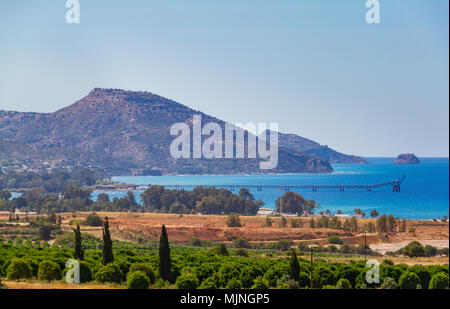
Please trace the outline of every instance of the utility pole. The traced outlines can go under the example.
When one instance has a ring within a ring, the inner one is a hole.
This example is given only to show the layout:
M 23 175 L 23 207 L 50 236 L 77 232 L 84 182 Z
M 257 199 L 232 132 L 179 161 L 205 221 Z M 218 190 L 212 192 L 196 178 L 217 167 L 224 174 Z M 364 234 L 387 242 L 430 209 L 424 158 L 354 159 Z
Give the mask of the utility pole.
M 313 247 L 311 244 L 310 249 L 310 289 L 313 289 Z
M 364 257 L 366 261 L 366 254 L 367 242 L 366 235 L 366 231 L 364 231 Z
M 281 217 L 283 213 L 282 204 L 282 188 L 280 185 L 280 213 Z

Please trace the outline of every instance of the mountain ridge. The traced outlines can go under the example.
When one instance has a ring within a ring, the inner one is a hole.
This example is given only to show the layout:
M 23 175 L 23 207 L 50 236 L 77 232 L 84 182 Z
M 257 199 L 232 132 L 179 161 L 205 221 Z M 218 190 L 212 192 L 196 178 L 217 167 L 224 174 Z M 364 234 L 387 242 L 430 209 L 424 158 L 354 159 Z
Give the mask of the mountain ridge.
M 320 157 L 299 151 L 288 144 L 279 146 L 279 163 L 276 169 L 270 171 L 258 170 L 259 159 L 173 159 L 168 152 L 170 143 L 175 137 L 170 135 L 170 126 L 177 122 L 184 122 L 192 127 L 192 115 L 196 114 L 201 115 L 204 122 L 216 122 L 222 127 L 226 122 L 190 108 L 180 103 L 149 92 L 114 89 L 94 88 L 88 95 L 70 105 L 51 113 L 18 112 L 0 110 L 0 160 L 5 161 L 15 159 L 31 166 L 48 162 L 55 167 L 66 166 L 72 167 L 85 166 L 101 169 L 110 174 L 143 174 L 157 170 L 164 174 L 259 173 L 263 172 L 282 173 L 290 172 L 325 173 L 331 172 L 332 168 L 329 162 Z M 23 148 L 23 153 L 15 150 Z

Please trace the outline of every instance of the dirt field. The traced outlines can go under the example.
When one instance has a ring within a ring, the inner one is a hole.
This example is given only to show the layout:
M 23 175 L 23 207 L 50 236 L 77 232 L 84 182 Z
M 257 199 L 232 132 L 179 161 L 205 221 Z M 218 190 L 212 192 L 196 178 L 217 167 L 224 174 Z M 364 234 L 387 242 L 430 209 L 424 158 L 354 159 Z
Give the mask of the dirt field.
M 264 227 L 265 218 L 254 216 L 240 216 L 243 227 L 231 228 L 226 225 L 227 216 L 215 215 L 185 215 L 167 214 L 100 212 L 100 217 L 109 217 L 112 237 L 116 239 L 135 242 L 139 239 L 150 241 L 158 241 L 162 223 L 165 224 L 168 231 L 169 237 L 172 242 L 185 243 L 195 236 L 204 241 L 219 242 L 230 242 L 237 238 L 244 238 L 253 243 L 264 242 L 273 242 L 283 239 L 289 239 L 295 243 L 302 242 L 319 245 L 328 245 L 328 236 L 337 235 L 347 244 L 357 245 L 365 243 L 364 236 L 360 233 L 353 233 L 340 230 L 328 229 L 313 229 L 309 227 L 309 218 L 301 218 L 304 227 L 298 228 L 290 228 L 291 219 L 287 218 L 288 228 L 279 228 L 281 218 L 272 218 L 273 222 L 272 227 Z M 381 236 L 377 233 L 367 234 L 366 239 L 371 248 L 383 254 L 388 251 L 395 251 L 403 247 L 408 243 L 415 240 L 420 242 L 424 245 L 428 244 L 438 248 L 449 247 L 449 222 L 422 220 L 412 220 L 407 222 L 407 233 L 398 233 Z M 73 226 L 68 225 L 70 221 L 74 219 L 84 220 L 91 212 L 62 213 L 63 221 L 62 229 L 68 232 L 72 231 Z M 101 237 L 101 228 L 82 226 L 82 231 Z M 362 226 L 371 220 L 375 224 L 376 219 L 358 219 L 358 224 Z M 0 220 L 8 220 L 9 212 L 0 212 Z M 28 223 L 13 223 L 22 226 Z
M 338 235 L 347 244 L 364 244 L 364 238 L 363 234 L 323 228 L 318 229 L 309 228 L 309 218 L 302 218 L 303 228 L 290 228 L 290 218 L 287 218 L 289 228 L 279 228 L 281 218 L 272 218 L 273 222 L 272 227 L 263 227 L 265 218 L 253 216 L 240 216 L 243 227 L 231 228 L 226 225 L 227 216 L 213 215 L 186 215 L 138 213 L 112 213 L 97 213 L 102 217 L 109 216 L 112 236 L 117 239 L 133 241 L 140 237 L 146 240 L 158 240 L 161 225 L 165 223 L 171 242 L 188 242 L 191 237 L 195 236 L 202 240 L 217 242 L 228 242 L 238 238 L 245 238 L 251 242 L 266 242 L 277 241 L 281 239 L 288 239 L 297 242 L 303 242 L 324 245 L 328 244 L 327 238 L 331 235 Z M 385 237 L 381 237 L 377 233 L 367 234 L 367 242 L 374 249 L 384 252 L 397 250 L 409 242 L 414 240 L 440 248 L 449 247 L 449 226 L 447 222 L 419 220 L 419 221 L 407 221 L 407 231 L 414 229 L 414 232 L 390 234 Z M 85 218 L 89 213 L 85 212 L 74 215 L 72 213 L 63 215 L 63 223 L 67 226 L 70 220 L 76 218 Z M 85 231 L 100 237 L 101 233 L 100 228 L 81 227 Z M 371 220 L 375 223 L 375 219 L 359 219 L 358 221 L 361 226 Z
M 250 241 L 256 242 L 263 241 L 277 241 L 281 239 L 300 240 L 312 240 L 326 238 L 331 235 L 336 235 L 344 237 L 354 236 L 358 234 L 348 232 L 329 229 L 312 229 L 308 227 L 300 228 L 278 228 L 279 224 L 280 218 L 273 218 L 273 223 L 272 227 L 263 227 L 264 222 L 264 218 L 254 216 L 250 217 L 241 217 L 242 228 L 231 228 L 226 225 L 227 216 L 211 215 L 185 215 L 161 214 L 119 213 L 98 213 L 101 217 L 108 216 L 113 237 L 122 238 L 127 238 L 127 231 L 130 237 L 142 237 L 149 240 L 156 240 L 158 239 L 162 224 L 165 224 L 171 241 L 176 242 L 187 242 L 194 236 L 204 240 L 216 242 L 226 242 L 238 238 L 245 238 Z M 83 227 L 83 230 L 100 235 L 100 229 Z M 78 213 L 76 218 L 85 217 L 89 213 Z M 64 218 L 63 223 L 68 223 L 71 218 Z M 304 219 L 304 226 L 309 226 L 307 219 Z

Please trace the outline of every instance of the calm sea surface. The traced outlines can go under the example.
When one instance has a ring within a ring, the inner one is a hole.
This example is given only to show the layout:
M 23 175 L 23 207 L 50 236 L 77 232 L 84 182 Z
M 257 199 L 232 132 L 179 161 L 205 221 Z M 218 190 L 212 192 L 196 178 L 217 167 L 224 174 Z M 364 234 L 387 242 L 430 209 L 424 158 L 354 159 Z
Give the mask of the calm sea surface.
M 355 208 L 359 208 L 369 214 L 371 209 L 376 209 L 380 213 L 392 214 L 400 218 L 415 219 L 428 219 L 441 218 L 449 213 L 449 158 L 421 158 L 421 165 L 398 165 L 390 164 L 395 158 L 368 158 L 372 164 L 358 165 L 333 165 L 335 173 L 329 174 L 292 174 L 270 175 L 235 175 L 171 176 L 127 176 L 113 177 L 113 180 L 131 184 L 190 185 L 243 185 L 247 184 L 258 185 L 346 185 L 375 184 L 398 179 L 406 175 L 400 193 L 392 192 L 392 187 L 377 188 L 370 192 L 363 190 L 349 190 L 342 192 L 335 190 L 319 190 L 315 192 L 304 189 L 300 190 L 290 189 L 298 192 L 308 199 L 313 199 L 321 205 L 321 210 L 331 210 L 334 214 L 338 209 L 345 213 L 352 213 Z M 279 189 L 264 189 L 260 192 L 255 189 L 251 190 L 256 198 L 260 198 L 267 204 L 263 207 L 274 208 L 275 201 L 280 195 Z M 125 192 L 107 192 L 112 197 L 124 196 Z M 94 200 L 99 192 L 93 192 Z M 140 192 L 136 192 L 137 198 Z

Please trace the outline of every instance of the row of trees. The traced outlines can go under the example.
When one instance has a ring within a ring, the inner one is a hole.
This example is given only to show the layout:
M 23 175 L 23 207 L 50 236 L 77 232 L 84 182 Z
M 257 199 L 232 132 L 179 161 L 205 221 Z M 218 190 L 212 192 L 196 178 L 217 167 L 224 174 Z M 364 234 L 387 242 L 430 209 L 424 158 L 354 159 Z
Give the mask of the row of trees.
M 306 200 L 304 197 L 297 193 L 292 191 L 288 191 L 282 196 L 277 199 L 275 203 L 276 205 L 276 210 L 280 213 L 286 213 L 302 215 L 307 214 L 313 214 L 315 207 L 315 200 Z
M 334 216 L 330 217 L 323 215 L 319 218 L 309 218 L 309 224 L 310 228 L 328 228 L 347 231 L 354 232 L 367 232 L 371 233 L 375 232 L 382 233 L 387 233 L 406 232 L 407 223 L 405 219 L 400 220 L 396 219 L 393 215 L 389 215 L 383 214 L 376 219 L 376 224 L 370 221 L 361 226 L 358 223 L 357 217 L 347 218 L 342 222 L 339 218 Z
M 4 189 L 33 188 L 43 188 L 47 192 L 60 193 L 68 184 L 74 184 L 80 186 L 91 186 L 95 184 L 97 180 L 101 179 L 102 175 L 94 172 L 89 169 L 82 169 L 71 173 L 62 170 L 49 173 L 37 174 L 39 173 L 29 172 L 19 173 L 13 170 L 3 174 L 0 173 L 0 191 Z
M 396 218 L 392 215 L 387 216 L 384 214 L 377 219 L 377 231 L 380 233 L 394 233 L 398 231 L 399 232 L 406 232 L 406 220 L 402 219 L 399 225 Z M 399 229 L 396 228 L 399 227 Z
M 258 209 L 265 204 L 260 199 L 256 200 L 249 190 L 245 188 L 240 189 L 239 193 L 235 194 L 229 190 L 225 189 L 219 189 L 212 187 L 209 188 L 200 186 L 195 188 L 191 191 L 183 190 L 168 190 L 161 186 L 152 186 L 141 194 L 144 207 L 150 211 L 177 213 L 227 214 L 236 213 L 253 215 L 257 213 Z
M 198 187 L 191 191 L 183 190 L 167 190 L 162 186 L 152 186 L 141 194 L 143 205 L 138 204 L 134 193 L 130 190 L 123 198 L 114 197 L 111 201 L 107 193 L 100 193 L 95 202 L 90 198 L 93 190 L 74 184 L 70 184 L 62 189 L 61 194 L 49 193 L 42 188 L 36 188 L 28 190 L 20 196 L 9 200 L 11 196 L 9 192 L 2 192 L 4 198 L 0 204 L 0 210 L 7 210 L 22 209 L 22 211 L 35 211 L 39 213 L 54 213 L 78 211 L 127 211 L 138 212 L 149 211 L 184 214 L 188 213 L 221 214 L 238 213 L 252 215 L 256 214 L 259 208 L 265 204 L 260 199 L 256 200 L 247 188 L 242 188 L 237 195 L 225 189 Z

